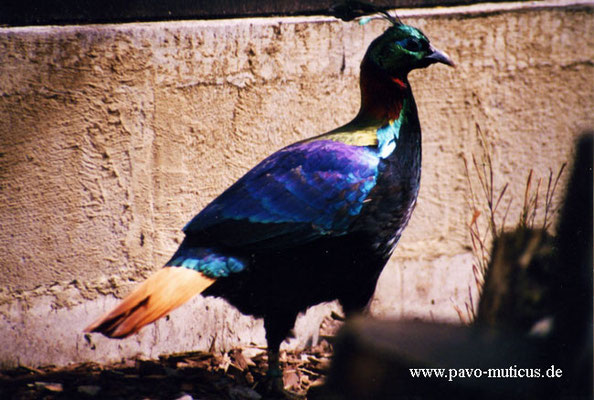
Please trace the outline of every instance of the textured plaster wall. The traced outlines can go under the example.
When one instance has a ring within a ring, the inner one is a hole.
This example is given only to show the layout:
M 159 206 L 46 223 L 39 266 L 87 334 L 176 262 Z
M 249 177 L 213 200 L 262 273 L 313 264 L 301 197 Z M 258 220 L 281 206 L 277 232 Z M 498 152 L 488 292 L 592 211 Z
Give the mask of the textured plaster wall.
M 81 329 L 167 260 L 183 238 L 180 229 L 200 209 L 267 154 L 291 142 L 323 132 L 349 121 L 359 108 L 358 68 L 367 45 L 386 28 L 386 21 L 376 19 L 366 26 L 313 17 L 57 27 L 0 28 L 0 315 L 0 365 L 65 363 L 90 359 L 104 361 L 137 354 L 154 358 L 163 352 L 264 344 L 262 323 L 241 315 L 218 300 L 198 298 L 129 340 L 115 341 L 81 334 Z M 541 2 L 537 7 L 518 4 L 400 12 L 405 22 L 421 28 L 437 47 L 449 53 L 459 66 L 455 69 L 437 66 L 410 74 L 423 128 L 423 177 L 418 207 L 393 257 L 381 277 L 371 311 L 381 317 L 413 316 L 457 321 L 454 305 L 463 305 L 473 284 L 469 237 L 466 226 L 472 214 L 466 203 L 469 194 L 462 159 L 480 151 L 476 135 L 477 123 L 493 145 L 496 183 L 510 182 L 511 216 L 518 216 L 529 169 L 541 178 L 570 159 L 573 141 L 583 129 L 594 126 L 593 58 L 594 54 L 592 4 L 587 2 Z M 299 321 L 294 347 L 316 340 L 318 324 L 331 306 L 320 306 Z

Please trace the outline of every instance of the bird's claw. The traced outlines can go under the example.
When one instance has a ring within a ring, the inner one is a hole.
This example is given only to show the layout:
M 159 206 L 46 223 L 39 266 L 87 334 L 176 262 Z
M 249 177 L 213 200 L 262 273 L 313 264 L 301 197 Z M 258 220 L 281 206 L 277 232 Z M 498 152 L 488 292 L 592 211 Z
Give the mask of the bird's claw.
M 261 391 L 259 392 L 263 395 L 263 399 L 272 400 L 283 400 L 287 399 L 292 400 L 300 400 L 305 398 L 289 391 L 284 388 L 284 384 L 282 376 L 270 376 L 269 374 L 263 382 L 263 386 Z

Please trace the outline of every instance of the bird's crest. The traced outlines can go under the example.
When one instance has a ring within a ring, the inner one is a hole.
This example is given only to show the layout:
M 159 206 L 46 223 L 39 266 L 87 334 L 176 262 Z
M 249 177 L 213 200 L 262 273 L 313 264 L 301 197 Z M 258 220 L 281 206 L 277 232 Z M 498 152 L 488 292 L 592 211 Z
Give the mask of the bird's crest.
M 375 14 L 379 14 L 394 25 L 403 25 L 402 21 L 395 15 L 390 14 L 387 10 L 387 8 L 382 8 L 366 2 L 352 0 L 348 0 L 344 2 L 335 4 L 329 8 L 330 13 L 335 17 L 347 22 L 359 18 Z

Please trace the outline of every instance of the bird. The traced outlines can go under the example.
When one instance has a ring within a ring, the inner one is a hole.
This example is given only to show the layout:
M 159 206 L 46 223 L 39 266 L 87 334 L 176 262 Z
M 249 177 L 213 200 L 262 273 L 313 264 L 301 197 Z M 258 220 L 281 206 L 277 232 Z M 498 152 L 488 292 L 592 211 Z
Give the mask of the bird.
M 408 77 L 409 72 L 437 63 L 454 66 L 449 55 L 433 47 L 425 34 L 386 12 L 382 12 L 391 25 L 369 45 L 360 66 L 361 109 L 349 123 L 325 133 L 289 145 L 267 157 L 224 191 L 189 221 L 182 230 L 186 236 L 169 261 L 114 308 L 88 326 L 85 332 L 99 332 L 111 338 L 124 338 L 137 332 L 144 326 L 164 316 L 197 294 L 222 298 L 244 314 L 263 319 L 266 336 L 268 361 L 267 381 L 271 391 L 283 392 L 282 373 L 279 361 L 280 346 L 293 329 L 297 315 L 316 304 L 338 300 L 346 317 L 367 310 L 381 272 L 392 254 L 415 207 L 419 190 L 421 173 L 421 129 L 415 101 Z

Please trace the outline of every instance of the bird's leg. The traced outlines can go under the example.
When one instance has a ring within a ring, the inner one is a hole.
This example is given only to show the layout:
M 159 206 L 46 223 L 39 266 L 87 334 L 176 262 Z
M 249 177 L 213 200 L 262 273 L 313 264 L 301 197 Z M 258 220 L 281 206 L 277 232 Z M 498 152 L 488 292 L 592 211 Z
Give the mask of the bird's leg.
M 296 315 L 277 315 L 265 317 L 264 322 L 268 347 L 268 367 L 266 379 L 264 386 L 264 392 L 265 398 L 298 399 L 299 397 L 292 393 L 284 389 L 283 373 L 280 364 L 280 344 L 286 338 L 293 326 L 295 321 Z
M 283 372 L 280 366 L 279 356 L 280 354 L 278 347 L 274 347 L 268 350 L 268 367 L 266 379 L 264 386 L 264 399 L 270 399 L 297 400 L 302 399 L 302 397 L 285 389 L 284 387 Z
M 277 350 L 268 350 L 268 367 L 267 376 L 272 377 L 282 377 L 282 372 L 279 361 L 280 356 L 280 352 Z
M 266 388 L 268 392 L 281 393 L 285 392 L 284 388 L 283 373 L 280 364 L 279 360 L 280 352 L 278 348 L 268 348 L 268 367 L 266 379 Z

